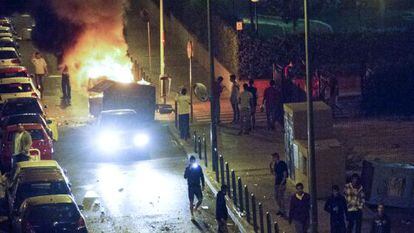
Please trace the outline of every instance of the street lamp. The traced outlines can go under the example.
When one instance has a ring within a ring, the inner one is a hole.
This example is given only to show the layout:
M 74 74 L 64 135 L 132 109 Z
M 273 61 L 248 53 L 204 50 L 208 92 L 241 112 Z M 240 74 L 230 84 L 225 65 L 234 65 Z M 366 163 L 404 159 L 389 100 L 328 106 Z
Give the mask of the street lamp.
M 148 53 L 149 71 L 149 77 L 151 78 L 152 71 L 152 67 L 151 44 L 151 36 L 150 25 L 150 21 L 149 12 L 145 9 L 144 8 L 141 12 L 141 17 L 143 21 L 147 24 L 147 31 L 148 49 Z
M 258 33 L 258 22 L 259 24 L 258 20 L 257 7 L 258 2 L 259 4 L 259 0 L 251 0 L 251 1 L 254 5 L 254 13 L 255 23 L 254 28 L 255 26 L 255 32 Z M 251 23 L 253 23 L 252 21 Z

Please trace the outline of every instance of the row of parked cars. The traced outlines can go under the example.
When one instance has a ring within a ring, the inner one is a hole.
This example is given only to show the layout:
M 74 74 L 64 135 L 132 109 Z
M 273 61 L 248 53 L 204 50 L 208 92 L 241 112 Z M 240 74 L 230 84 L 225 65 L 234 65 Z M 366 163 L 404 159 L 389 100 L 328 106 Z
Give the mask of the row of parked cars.
M 41 95 L 26 67 L 22 67 L 18 44 L 15 39 L 16 34 L 11 20 L 6 17 L 0 17 L 0 132 L 1 147 L 0 152 L 0 160 L 2 172 L 6 174 L 5 197 L 7 204 L 8 212 L 13 232 L 23 233 L 46 232 L 87 232 L 85 219 L 75 201 L 71 189 L 71 185 L 65 171 L 53 158 L 53 141 L 59 140 L 56 122 L 48 118 L 41 100 Z M 17 133 L 19 123 L 31 134 L 33 143 L 30 152 L 31 160 L 17 163 L 16 167 L 11 168 L 11 160 L 13 152 L 15 134 Z

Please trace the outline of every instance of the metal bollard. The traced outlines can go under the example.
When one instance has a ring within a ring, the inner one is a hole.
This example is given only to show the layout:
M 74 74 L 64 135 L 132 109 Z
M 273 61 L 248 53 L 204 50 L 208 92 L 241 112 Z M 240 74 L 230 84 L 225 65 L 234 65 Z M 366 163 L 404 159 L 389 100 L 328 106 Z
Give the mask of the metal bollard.
M 275 220 L 274 225 L 274 233 L 279 233 L 279 227 L 277 222 Z
M 251 219 L 250 212 L 249 197 L 249 193 L 247 185 L 244 185 L 244 189 L 245 205 L 246 219 L 249 224 L 250 222 L 250 217 Z
M 266 212 L 266 219 L 267 233 L 272 233 L 272 230 L 271 217 L 269 212 Z
M 235 173 L 233 169 L 231 171 L 232 184 L 233 198 L 234 205 L 237 207 L 237 195 L 236 188 L 237 190 L 236 183 Z
M 204 153 L 205 167 L 208 167 L 208 163 L 207 148 L 207 143 L 205 134 L 203 134 L 203 139 L 204 149 Z
M 228 188 L 227 192 L 229 197 L 231 198 L 232 196 L 231 191 L 230 176 L 229 164 L 226 161 L 225 166 L 226 172 L 225 170 L 226 176 L 226 180 L 227 190 Z
M 219 163 L 218 152 L 216 148 L 215 151 L 215 165 L 216 169 L 215 170 L 216 182 L 219 182 Z
M 259 213 L 260 229 L 260 233 L 264 233 L 264 223 L 263 208 L 262 203 L 259 202 L 258 207 L 259 205 Z
M 175 126 L 178 130 L 178 122 L 179 124 L 178 120 L 178 116 L 177 107 L 178 109 L 177 105 L 177 101 L 175 101 L 174 112 L 175 122 Z
M 201 136 L 198 136 L 198 147 L 197 149 L 199 156 L 200 161 L 202 158 L 201 141 Z
M 251 194 L 252 209 L 253 225 L 254 231 L 257 232 L 258 228 L 257 222 L 257 218 L 256 203 L 256 199 L 254 194 Z
M 212 152 L 212 169 L 214 172 L 219 169 L 218 168 L 216 165 L 217 161 L 216 162 L 217 157 L 215 156 L 217 152 L 217 148 L 214 148 Z
M 224 169 L 224 159 L 222 155 L 220 155 L 219 158 L 220 171 L 221 181 L 221 185 L 224 185 L 225 184 Z
M 239 198 L 238 196 L 239 206 L 240 212 L 243 212 L 244 210 L 243 196 L 242 185 L 242 181 L 240 177 L 238 177 L 238 188 Z
M 194 148 L 194 152 L 197 153 L 197 140 L 196 142 L 197 138 L 197 134 L 196 131 L 194 131 L 193 136 L 193 142 Z

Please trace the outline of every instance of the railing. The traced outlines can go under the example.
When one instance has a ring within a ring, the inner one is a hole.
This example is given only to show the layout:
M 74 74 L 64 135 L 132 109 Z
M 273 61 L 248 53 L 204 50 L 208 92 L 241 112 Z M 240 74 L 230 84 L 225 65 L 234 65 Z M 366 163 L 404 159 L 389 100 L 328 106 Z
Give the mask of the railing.
M 216 164 L 217 169 L 214 169 L 216 180 L 218 183 L 225 184 L 228 188 L 227 192 L 234 205 L 248 223 L 252 225 L 255 232 L 279 233 L 279 225 L 275 220 L 272 224 L 272 215 L 267 211 L 264 214 L 264 207 L 261 202 L 257 202 L 255 194 L 250 192 L 247 185 L 243 186 L 242 177 L 236 177 L 236 172 L 232 169 L 230 169 L 230 164 L 226 161 L 224 155 L 219 155 L 216 160 L 218 164 Z M 207 139 L 205 133 L 199 135 L 194 131 L 192 139 L 194 152 L 198 155 L 199 159 L 204 159 L 205 166 L 208 167 Z

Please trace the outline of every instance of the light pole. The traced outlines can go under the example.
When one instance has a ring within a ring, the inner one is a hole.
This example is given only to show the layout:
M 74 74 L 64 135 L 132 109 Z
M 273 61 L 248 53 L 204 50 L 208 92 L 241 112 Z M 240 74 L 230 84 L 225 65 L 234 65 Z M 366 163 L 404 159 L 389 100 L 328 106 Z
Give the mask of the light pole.
M 308 167 L 309 174 L 308 179 L 311 202 L 310 218 L 311 232 L 316 233 L 318 232 L 318 226 L 317 193 L 316 182 L 315 159 L 315 154 L 314 131 L 313 106 L 312 96 L 313 92 L 312 83 L 312 77 L 310 73 L 309 48 L 309 30 L 308 7 L 308 0 L 304 0 L 304 7 L 305 49 L 306 82 L 307 102 L 307 120 L 308 142 L 308 156 L 309 160 Z
M 193 49 L 193 45 L 191 40 L 190 39 L 187 43 L 187 53 L 189 61 L 189 79 L 190 105 L 190 109 L 191 123 L 193 123 L 194 116 L 193 111 L 193 92 L 192 75 L 192 67 Z
M 144 21 L 147 25 L 147 31 L 148 49 L 148 53 L 149 71 L 149 78 L 151 78 L 152 70 L 152 64 L 151 47 L 151 37 L 150 24 L 150 20 L 148 11 L 145 9 L 141 11 L 141 16 Z
M 217 142 L 217 124 L 216 120 L 217 120 L 216 114 L 217 114 L 216 108 L 216 104 L 219 104 L 217 97 L 215 94 L 217 92 L 215 82 L 214 60 L 213 51 L 212 36 L 213 38 L 212 29 L 211 4 L 211 0 L 207 0 L 207 18 L 208 40 L 209 57 L 210 67 L 210 100 L 211 120 L 210 131 L 211 149 L 213 170 L 216 171 L 217 167 L 218 158 L 217 153 L 218 153 Z
M 254 5 L 254 13 L 255 23 L 254 27 L 255 25 L 255 31 L 257 35 L 258 33 L 258 22 L 259 24 L 258 19 L 257 9 L 257 5 L 259 1 L 260 0 L 251 0 L 251 1 Z
M 160 76 L 163 76 L 165 73 L 165 65 L 164 48 L 165 40 L 164 23 L 164 19 L 163 0 L 160 0 Z

